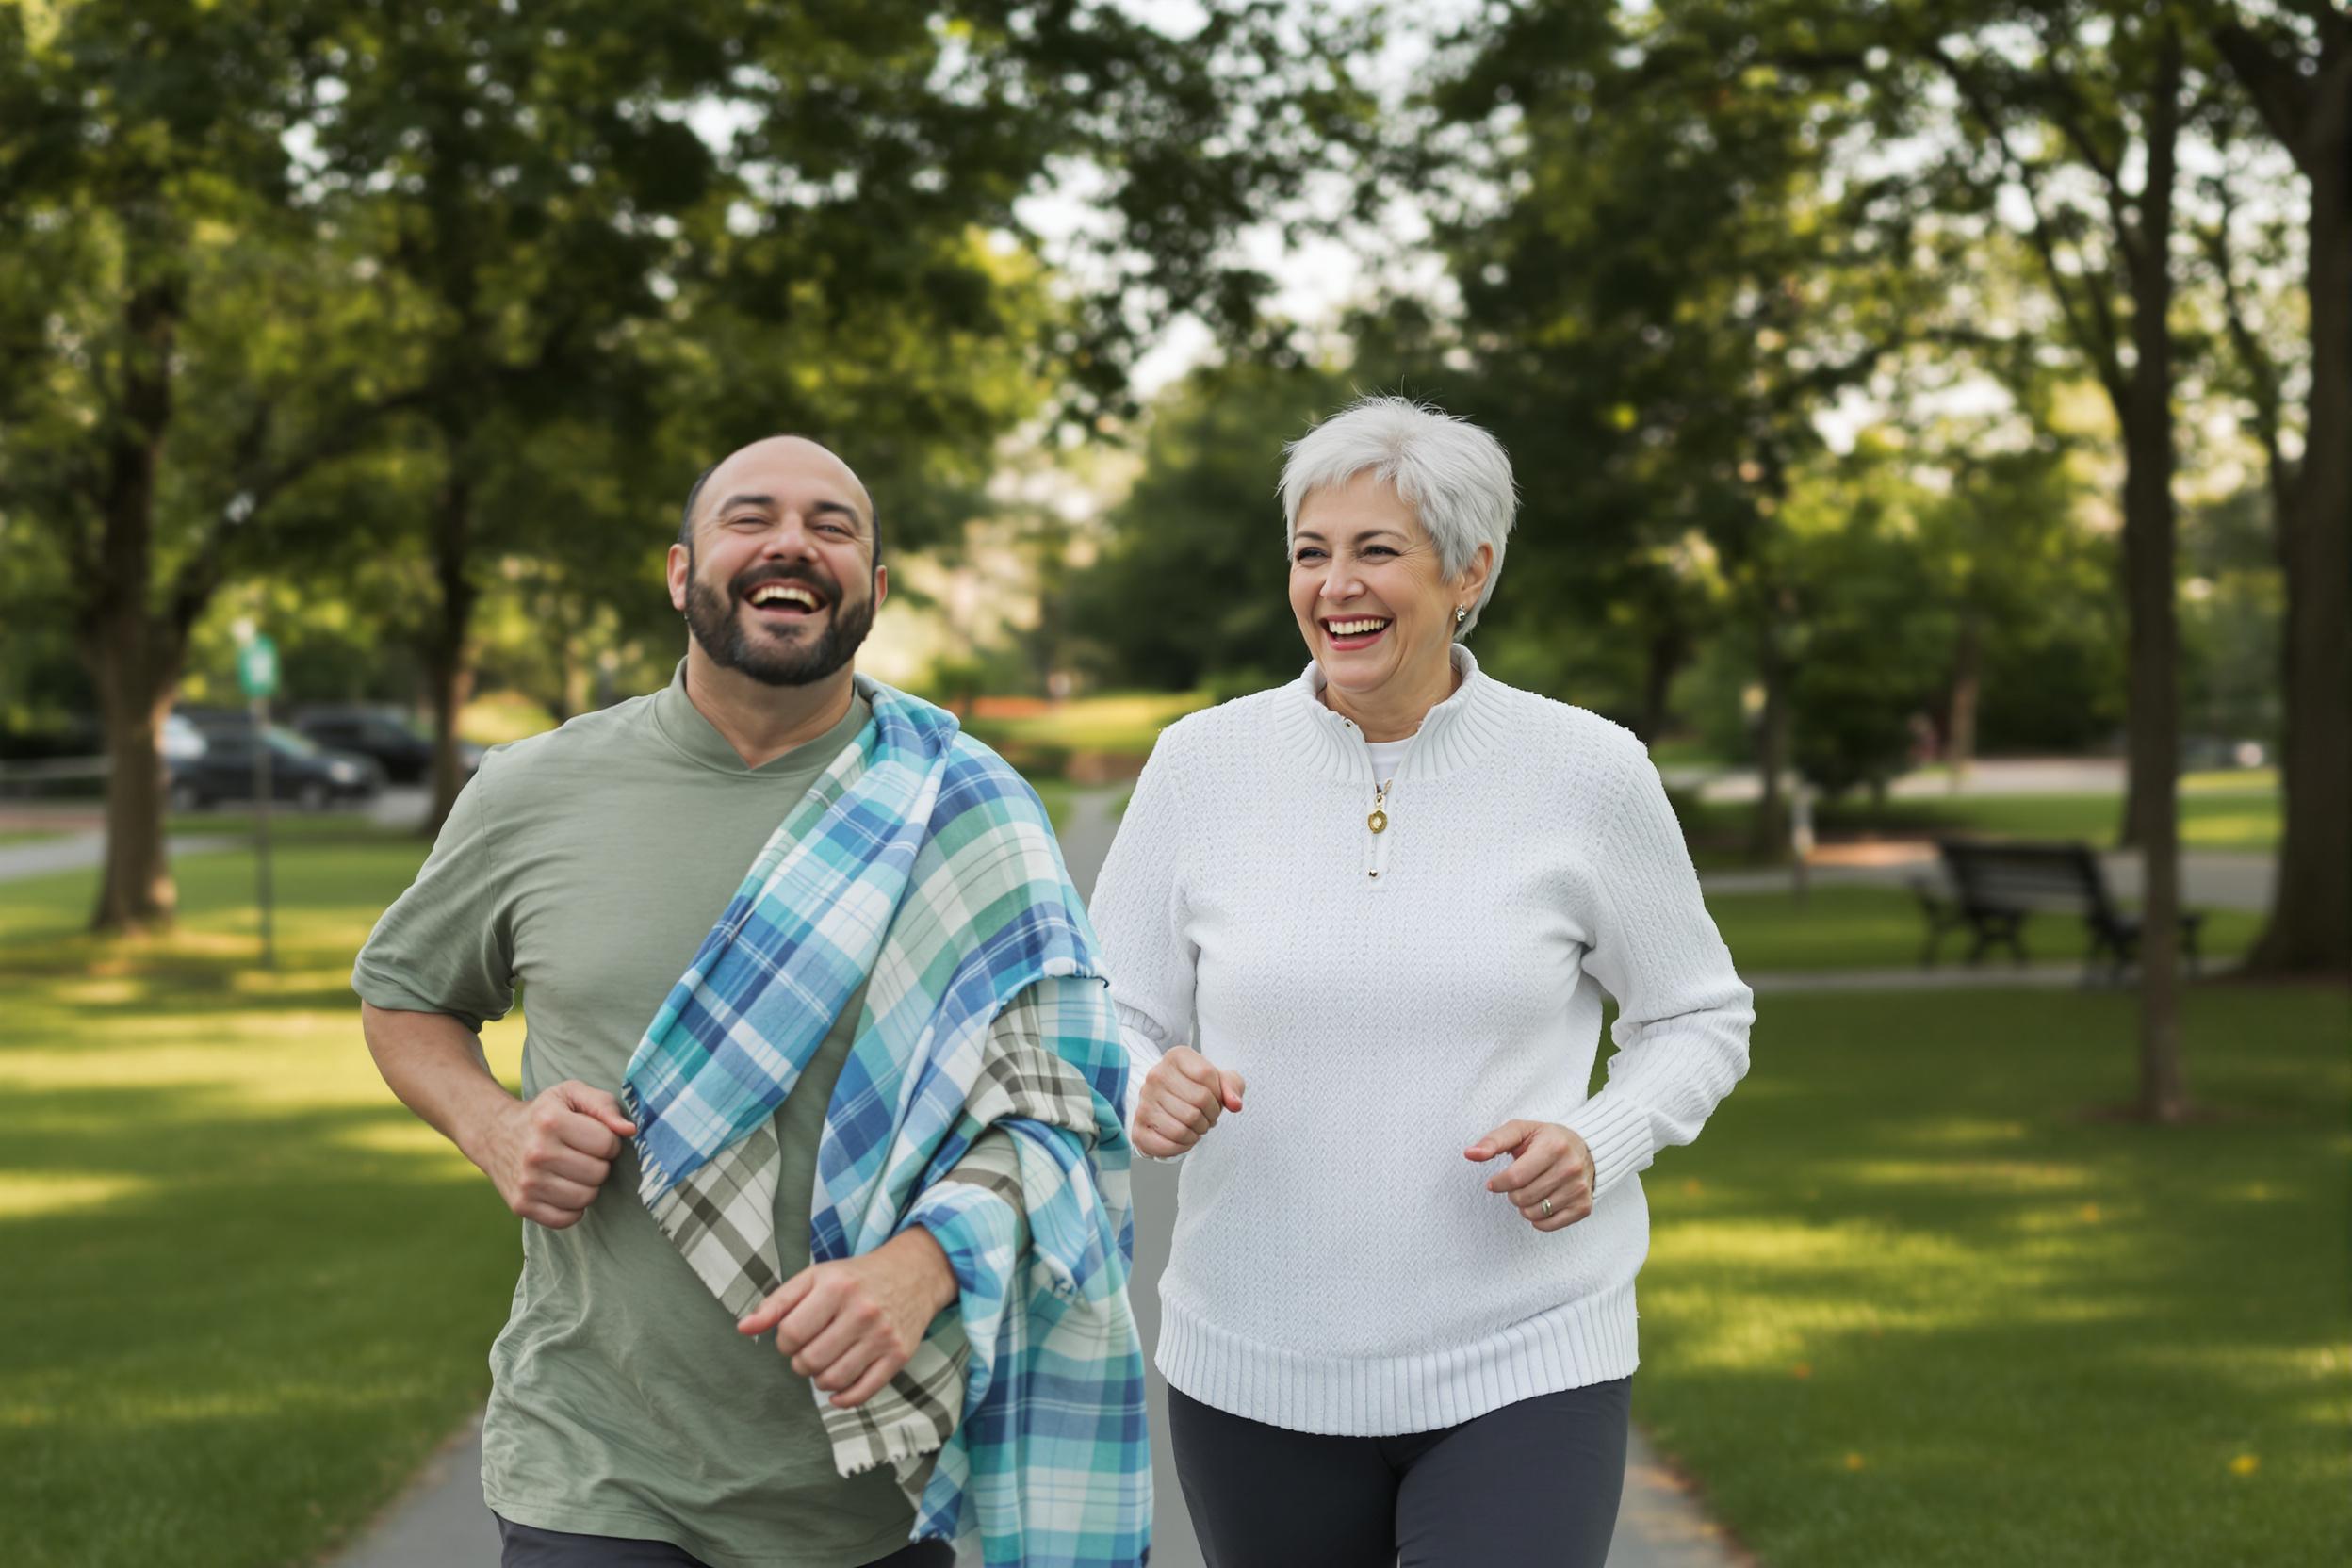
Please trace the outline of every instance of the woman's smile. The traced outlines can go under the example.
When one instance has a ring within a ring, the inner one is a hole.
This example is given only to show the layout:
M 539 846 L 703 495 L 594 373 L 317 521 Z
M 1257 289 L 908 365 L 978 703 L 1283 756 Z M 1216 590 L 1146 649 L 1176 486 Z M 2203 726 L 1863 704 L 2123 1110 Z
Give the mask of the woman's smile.
M 1350 652 L 1370 647 L 1380 640 L 1394 624 L 1394 617 L 1360 615 L 1326 617 L 1320 623 L 1328 644 L 1334 651 Z

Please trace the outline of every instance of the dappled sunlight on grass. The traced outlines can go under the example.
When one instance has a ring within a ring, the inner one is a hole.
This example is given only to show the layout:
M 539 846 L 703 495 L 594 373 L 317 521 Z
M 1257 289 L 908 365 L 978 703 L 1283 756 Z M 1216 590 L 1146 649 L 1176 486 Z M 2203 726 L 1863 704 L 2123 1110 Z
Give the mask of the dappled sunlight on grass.
M 1760 1011 L 1754 1071 L 1690 1150 L 1668 1150 L 1646 1180 L 1655 1242 L 1640 1283 L 1643 1365 L 1635 1382 L 1638 1417 L 1704 1482 L 1710 1503 L 1767 1563 L 1852 1565 L 2320 1563 L 2352 1534 L 2352 1458 L 2341 1437 L 2352 1410 L 2352 1326 L 2344 1242 L 2352 1226 L 2352 1051 L 2343 993 L 2235 986 L 2191 992 L 2185 1032 L 2191 1087 L 2218 1113 L 2191 1126 L 2156 1129 L 2083 1114 L 2129 1100 L 2133 1062 L 2132 999 L 2085 993 L 1770 998 Z
M 204 857 L 182 864 L 183 924 L 164 938 L 100 945 L 77 934 L 90 891 L 87 874 L 11 884 L 0 918 L 0 1082 L 14 1120 L 0 1186 L 0 1255 L 9 1259 L 10 1290 L 0 1294 L 0 1513 L 11 1520 L 10 1560 L 174 1564 L 309 1561 L 369 1514 L 485 1391 L 483 1354 L 512 1291 L 518 1229 L 478 1171 L 399 1104 L 373 1071 L 347 981 L 351 954 L 424 853 L 420 840 L 354 845 L 305 845 L 281 856 L 280 969 L 259 970 L 244 858 Z M 512 1077 L 522 1032 L 517 1019 L 487 1032 L 492 1063 Z
M 24 1170 L 0 1168 L 0 1221 L 100 1208 L 122 1199 L 143 1194 L 153 1183 L 119 1173 L 57 1170 Z
M 2276 808 L 2227 813 L 2208 812 L 2184 817 L 2180 826 L 2180 841 L 2184 848 L 2242 848 L 2247 844 L 2274 841 L 2279 827 L 2279 815 Z
M 2059 1164 L 1992 1160 L 1944 1162 L 1882 1159 L 1852 1162 L 1843 1173 L 1846 1179 L 1882 1187 L 1923 1186 L 2012 1193 L 2027 1193 L 2079 1189 L 2092 1184 L 2091 1174 L 2082 1168 Z

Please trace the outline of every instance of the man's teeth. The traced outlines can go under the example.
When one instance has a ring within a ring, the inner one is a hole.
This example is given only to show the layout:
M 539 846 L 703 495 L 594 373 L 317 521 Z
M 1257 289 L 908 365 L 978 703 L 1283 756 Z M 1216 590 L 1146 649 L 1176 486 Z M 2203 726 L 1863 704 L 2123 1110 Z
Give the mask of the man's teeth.
M 1331 634 L 1336 637 L 1350 637 L 1368 634 L 1384 629 L 1389 623 L 1383 619 L 1363 619 L 1344 621 L 1331 621 L 1327 623 Z
M 817 597 L 808 589 L 792 583 L 771 583 L 756 588 L 749 596 L 749 602 L 758 607 L 774 603 L 792 603 L 813 611 L 820 607 Z

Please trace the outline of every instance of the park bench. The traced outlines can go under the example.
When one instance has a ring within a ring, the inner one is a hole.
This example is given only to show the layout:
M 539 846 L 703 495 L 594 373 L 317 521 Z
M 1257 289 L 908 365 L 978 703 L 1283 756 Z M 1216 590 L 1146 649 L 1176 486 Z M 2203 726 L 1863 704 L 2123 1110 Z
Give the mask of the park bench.
M 2097 855 L 2084 843 L 1982 841 L 1952 838 L 1936 841 L 1946 883 L 1917 879 L 1912 884 L 1930 925 L 1921 964 L 1933 968 L 1944 933 L 1965 927 L 1974 935 L 1966 961 L 1977 964 L 1995 944 L 2005 944 L 2020 965 L 2027 960 L 2021 931 L 2030 916 L 2040 911 L 2077 912 L 2083 917 L 2091 938 L 2083 978 L 2089 984 L 2102 956 L 2108 960 L 2108 979 L 2118 983 L 2137 954 L 2141 918 L 2121 910 L 2108 890 Z M 2180 916 L 2181 950 L 2194 975 L 2199 959 L 2197 941 L 2203 911 L 2182 911 Z

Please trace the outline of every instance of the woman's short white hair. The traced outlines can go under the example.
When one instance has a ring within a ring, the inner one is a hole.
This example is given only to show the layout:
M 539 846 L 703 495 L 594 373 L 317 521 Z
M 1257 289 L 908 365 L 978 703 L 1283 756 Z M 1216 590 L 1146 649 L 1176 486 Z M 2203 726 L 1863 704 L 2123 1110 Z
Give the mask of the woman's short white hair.
M 1295 539 L 1301 504 L 1311 492 L 1369 471 L 1391 484 L 1413 510 L 1437 547 L 1442 570 L 1449 580 L 1465 571 L 1481 543 L 1493 547 L 1493 563 L 1486 583 L 1456 636 L 1467 637 L 1494 591 L 1516 511 L 1515 485 L 1507 453 L 1493 434 L 1466 420 L 1399 396 L 1364 397 L 1288 446 L 1280 489 L 1286 518 L 1286 540 Z

